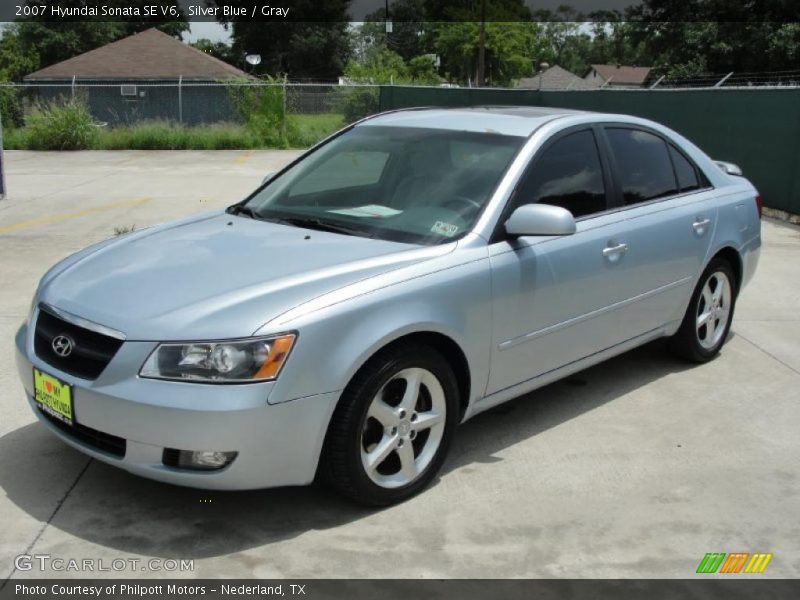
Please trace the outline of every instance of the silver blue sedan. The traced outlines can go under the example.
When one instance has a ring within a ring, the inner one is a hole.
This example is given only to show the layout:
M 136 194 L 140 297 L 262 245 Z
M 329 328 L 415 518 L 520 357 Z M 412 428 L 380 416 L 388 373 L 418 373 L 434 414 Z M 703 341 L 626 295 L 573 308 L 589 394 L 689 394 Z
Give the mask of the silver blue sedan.
M 714 358 L 727 338 L 738 293 L 754 274 L 760 246 L 760 196 L 734 165 L 715 162 L 678 133 L 641 118 L 550 109 L 506 108 L 395 111 L 365 119 L 319 144 L 226 211 L 200 215 L 107 240 L 76 253 L 53 267 L 40 282 L 28 319 L 16 336 L 18 370 L 33 412 L 56 435 L 84 453 L 142 476 L 176 484 L 214 489 L 244 489 L 307 484 L 319 479 L 360 502 L 380 506 L 406 499 L 429 484 L 443 464 L 458 424 L 486 409 L 654 339 L 664 337 L 678 354 L 699 363 Z

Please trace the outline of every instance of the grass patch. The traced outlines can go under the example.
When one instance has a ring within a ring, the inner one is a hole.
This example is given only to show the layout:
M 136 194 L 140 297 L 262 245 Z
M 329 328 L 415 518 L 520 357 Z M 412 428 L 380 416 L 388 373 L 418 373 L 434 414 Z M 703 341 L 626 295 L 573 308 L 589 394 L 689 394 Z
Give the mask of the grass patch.
M 92 127 L 89 136 L 84 139 L 83 148 L 98 150 L 216 150 L 239 149 L 264 149 L 287 146 L 274 136 L 263 136 L 248 125 L 232 123 L 219 123 L 200 126 L 183 126 L 167 121 L 147 121 L 132 126 L 112 127 Z M 287 138 L 289 147 L 300 148 L 311 146 L 342 127 L 344 123 L 343 115 L 332 113 L 313 115 L 291 115 Z M 72 149 L 77 149 L 75 145 L 65 144 L 62 135 L 52 135 L 38 127 L 27 126 L 22 128 L 10 128 L 4 131 L 4 148 L 11 150 Z
M 260 144 L 256 136 L 244 127 L 236 124 L 212 124 L 200 127 L 184 127 L 170 122 L 150 121 L 127 127 L 103 128 L 93 149 L 109 150 L 214 150 L 259 148 Z
M 28 146 L 34 150 L 81 150 L 91 148 L 97 139 L 98 128 L 94 126 L 92 116 L 84 102 L 74 99 L 64 101 L 36 104 L 25 118 L 27 134 L 26 138 Z
M 324 113 L 322 114 L 290 115 L 289 120 L 295 125 L 294 130 L 294 135 L 290 137 L 289 142 L 292 147 L 307 147 L 312 145 L 323 139 L 343 127 L 345 123 L 344 115 L 335 113 Z
M 123 235 L 134 232 L 136 228 L 135 224 L 128 226 L 122 226 L 114 227 L 113 232 L 114 236 L 118 236 Z
M 22 128 L 9 128 L 11 127 L 3 129 L 3 148 L 7 150 L 13 150 L 30 149 L 28 145 L 28 133 L 26 129 Z

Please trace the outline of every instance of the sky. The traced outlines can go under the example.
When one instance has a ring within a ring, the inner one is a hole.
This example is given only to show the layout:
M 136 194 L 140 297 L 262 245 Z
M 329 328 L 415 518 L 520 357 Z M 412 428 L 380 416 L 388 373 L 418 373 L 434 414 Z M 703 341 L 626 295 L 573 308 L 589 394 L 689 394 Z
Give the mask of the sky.
M 230 40 L 230 31 L 226 31 L 222 25 L 215 22 L 192 22 L 190 32 L 183 34 L 183 41 L 189 43 L 197 41 L 198 39 L 205 38 L 215 41 L 224 41 L 226 42 Z

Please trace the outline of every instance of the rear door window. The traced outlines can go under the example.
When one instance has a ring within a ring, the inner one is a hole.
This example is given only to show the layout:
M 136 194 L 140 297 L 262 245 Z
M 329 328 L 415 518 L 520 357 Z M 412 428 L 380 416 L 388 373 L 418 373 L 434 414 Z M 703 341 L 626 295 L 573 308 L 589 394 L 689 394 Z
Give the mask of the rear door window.
M 611 127 L 605 130 L 613 155 L 622 190 L 624 205 L 631 205 L 671 195 L 678 193 L 678 187 L 673 169 L 668 147 L 662 138 L 648 132 L 637 129 Z

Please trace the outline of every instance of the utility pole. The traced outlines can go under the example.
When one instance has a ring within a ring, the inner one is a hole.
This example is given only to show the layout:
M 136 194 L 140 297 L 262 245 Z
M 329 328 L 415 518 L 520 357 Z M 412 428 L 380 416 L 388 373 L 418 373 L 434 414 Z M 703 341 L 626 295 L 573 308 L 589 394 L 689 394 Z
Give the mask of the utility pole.
M 486 10 L 486 0 L 481 0 L 480 19 L 479 41 L 478 54 L 478 61 L 476 79 L 476 85 L 482 88 L 485 84 L 485 32 Z
M 0 119 L 0 200 L 4 199 L 6 195 L 4 168 L 3 143 L 2 132 L 2 119 Z
M 388 50 L 389 46 L 389 36 L 393 31 L 393 24 L 389 16 L 389 0 L 385 0 L 385 45 Z

